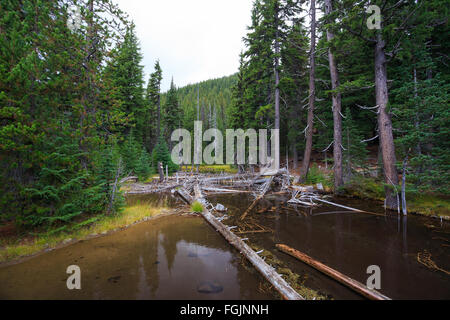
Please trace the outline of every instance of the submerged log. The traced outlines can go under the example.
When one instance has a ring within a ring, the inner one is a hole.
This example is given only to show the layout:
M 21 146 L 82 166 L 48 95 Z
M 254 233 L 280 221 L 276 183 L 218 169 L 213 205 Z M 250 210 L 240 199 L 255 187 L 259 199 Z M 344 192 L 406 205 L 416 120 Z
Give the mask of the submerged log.
M 314 197 L 313 200 L 319 201 L 327 204 L 342 208 L 353 211 L 357 212 L 370 214 L 374 215 L 385 216 L 382 214 L 371 212 L 365 211 L 363 210 L 357 209 L 339 204 L 338 204 L 328 201 L 322 199 L 317 197 Z
M 201 214 L 205 220 L 217 230 L 226 240 L 243 254 L 255 267 L 274 287 L 281 295 L 285 300 L 304 300 L 304 298 L 298 293 L 276 272 L 274 268 L 270 266 L 255 252 L 239 237 L 230 231 L 229 228 L 222 223 L 205 208 Z M 198 201 L 205 204 L 205 200 L 198 185 L 194 186 L 195 197 L 194 201 Z
M 390 298 L 382 294 L 375 290 L 370 289 L 366 286 L 359 282 L 327 266 L 303 253 L 286 245 L 282 244 L 276 244 L 277 249 L 292 256 L 305 263 L 318 270 L 341 283 L 365 297 L 374 300 L 391 300 Z
M 361 213 L 367 212 L 362 210 L 357 209 L 342 205 L 331 202 L 321 199 L 317 197 L 315 197 L 314 200 L 318 201 L 335 206 L 339 207 L 353 211 L 358 212 L 363 212 Z
M 203 190 L 211 192 L 224 193 L 249 193 L 252 191 L 245 190 L 227 189 L 222 188 L 206 187 L 202 187 Z

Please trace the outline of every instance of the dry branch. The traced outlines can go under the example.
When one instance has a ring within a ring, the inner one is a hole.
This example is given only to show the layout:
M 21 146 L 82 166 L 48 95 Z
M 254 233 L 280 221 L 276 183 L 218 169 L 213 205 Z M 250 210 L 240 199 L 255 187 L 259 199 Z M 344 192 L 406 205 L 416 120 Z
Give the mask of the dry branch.
M 272 176 L 271 176 L 264 187 L 262 191 L 253 202 L 240 218 L 241 220 L 245 219 L 245 218 L 249 212 L 253 209 L 259 200 L 262 199 L 269 189 L 272 183 L 274 177 Z

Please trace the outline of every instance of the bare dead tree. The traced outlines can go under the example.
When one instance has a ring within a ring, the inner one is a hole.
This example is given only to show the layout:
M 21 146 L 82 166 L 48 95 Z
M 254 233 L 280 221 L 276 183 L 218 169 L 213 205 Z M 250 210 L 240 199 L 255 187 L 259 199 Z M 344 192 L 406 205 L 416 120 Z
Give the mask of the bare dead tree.
M 333 53 L 331 47 L 328 50 L 329 65 L 332 88 L 333 92 L 332 97 L 333 123 L 334 131 L 334 146 L 333 150 L 334 166 L 334 192 L 336 193 L 343 184 L 342 155 L 342 128 L 341 105 L 341 94 L 335 91 L 339 88 L 339 78 L 336 61 Z M 325 0 L 325 12 L 327 16 L 332 13 L 332 0 Z M 332 41 L 335 35 L 329 27 L 327 30 L 327 38 L 328 42 Z
M 315 91 L 315 54 L 316 32 L 315 0 L 311 0 L 310 3 L 311 25 L 311 45 L 309 59 L 310 59 L 309 96 L 308 113 L 307 120 L 306 139 L 306 143 L 302 165 L 300 172 L 300 179 L 304 180 L 308 174 L 309 168 L 312 149 L 313 130 L 314 120 Z

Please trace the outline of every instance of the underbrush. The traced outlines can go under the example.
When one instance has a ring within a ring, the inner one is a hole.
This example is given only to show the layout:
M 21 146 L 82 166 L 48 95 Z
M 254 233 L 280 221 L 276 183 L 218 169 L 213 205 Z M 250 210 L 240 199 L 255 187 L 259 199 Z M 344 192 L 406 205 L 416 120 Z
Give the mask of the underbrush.
M 191 205 L 191 210 L 196 213 L 201 213 L 203 210 L 203 206 L 200 202 L 196 201 Z
M 308 172 L 307 178 L 305 179 L 304 183 L 308 185 L 315 185 L 319 183 L 323 185 L 325 189 L 331 189 L 333 186 L 333 174 L 324 169 L 318 167 L 317 164 L 313 164 L 310 168 Z
M 349 182 L 346 183 L 339 191 L 345 195 L 356 197 L 363 199 L 381 200 L 384 201 L 385 193 L 382 181 L 376 179 L 371 177 L 367 177 L 357 174 L 353 175 Z

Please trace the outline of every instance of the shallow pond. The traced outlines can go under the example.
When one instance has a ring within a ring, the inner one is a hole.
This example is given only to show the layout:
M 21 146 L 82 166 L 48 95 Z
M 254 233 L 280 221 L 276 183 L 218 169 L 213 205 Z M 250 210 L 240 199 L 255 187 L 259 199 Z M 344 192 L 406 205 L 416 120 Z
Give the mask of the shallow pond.
M 218 233 L 199 217 L 173 215 L 159 218 L 138 224 L 128 229 L 105 236 L 84 241 L 34 257 L 17 264 L 0 267 L 0 299 L 274 299 L 274 293 L 258 290 L 265 281 L 257 272 L 246 266 L 238 252 L 231 247 Z M 67 279 L 66 268 L 70 265 L 78 265 L 81 270 L 81 290 L 68 290 L 66 284 Z M 129 201 L 153 201 L 151 196 L 129 199 Z M 172 200 L 165 199 L 162 205 L 173 204 Z
M 276 250 L 275 244 L 282 243 L 301 251 L 329 266 L 365 284 L 368 278 L 367 267 L 373 265 L 379 266 L 381 271 L 381 292 L 394 299 L 450 299 L 450 275 L 444 271 L 450 271 L 450 223 L 420 216 L 410 215 L 406 217 L 395 215 L 386 216 L 381 203 L 348 199 L 331 199 L 331 201 L 355 208 L 370 211 L 379 215 L 353 212 L 327 205 L 322 205 L 314 209 L 289 206 L 285 203 L 287 199 L 280 195 L 267 195 L 247 217 L 261 226 L 273 232 L 265 233 L 244 234 L 240 236 L 250 238 L 250 241 L 273 253 L 294 271 L 306 277 L 306 285 L 336 299 L 361 299 L 358 295 L 301 262 Z M 239 224 L 238 218 L 250 204 L 253 198 L 247 194 L 234 194 L 232 195 L 211 195 L 207 198 L 214 204 L 220 203 L 229 208 L 230 219 L 224 220 L 229 225 Z M 441 271 L 426 266 L 418 261 L 418 253 L 420 257 L 429 257 Z

